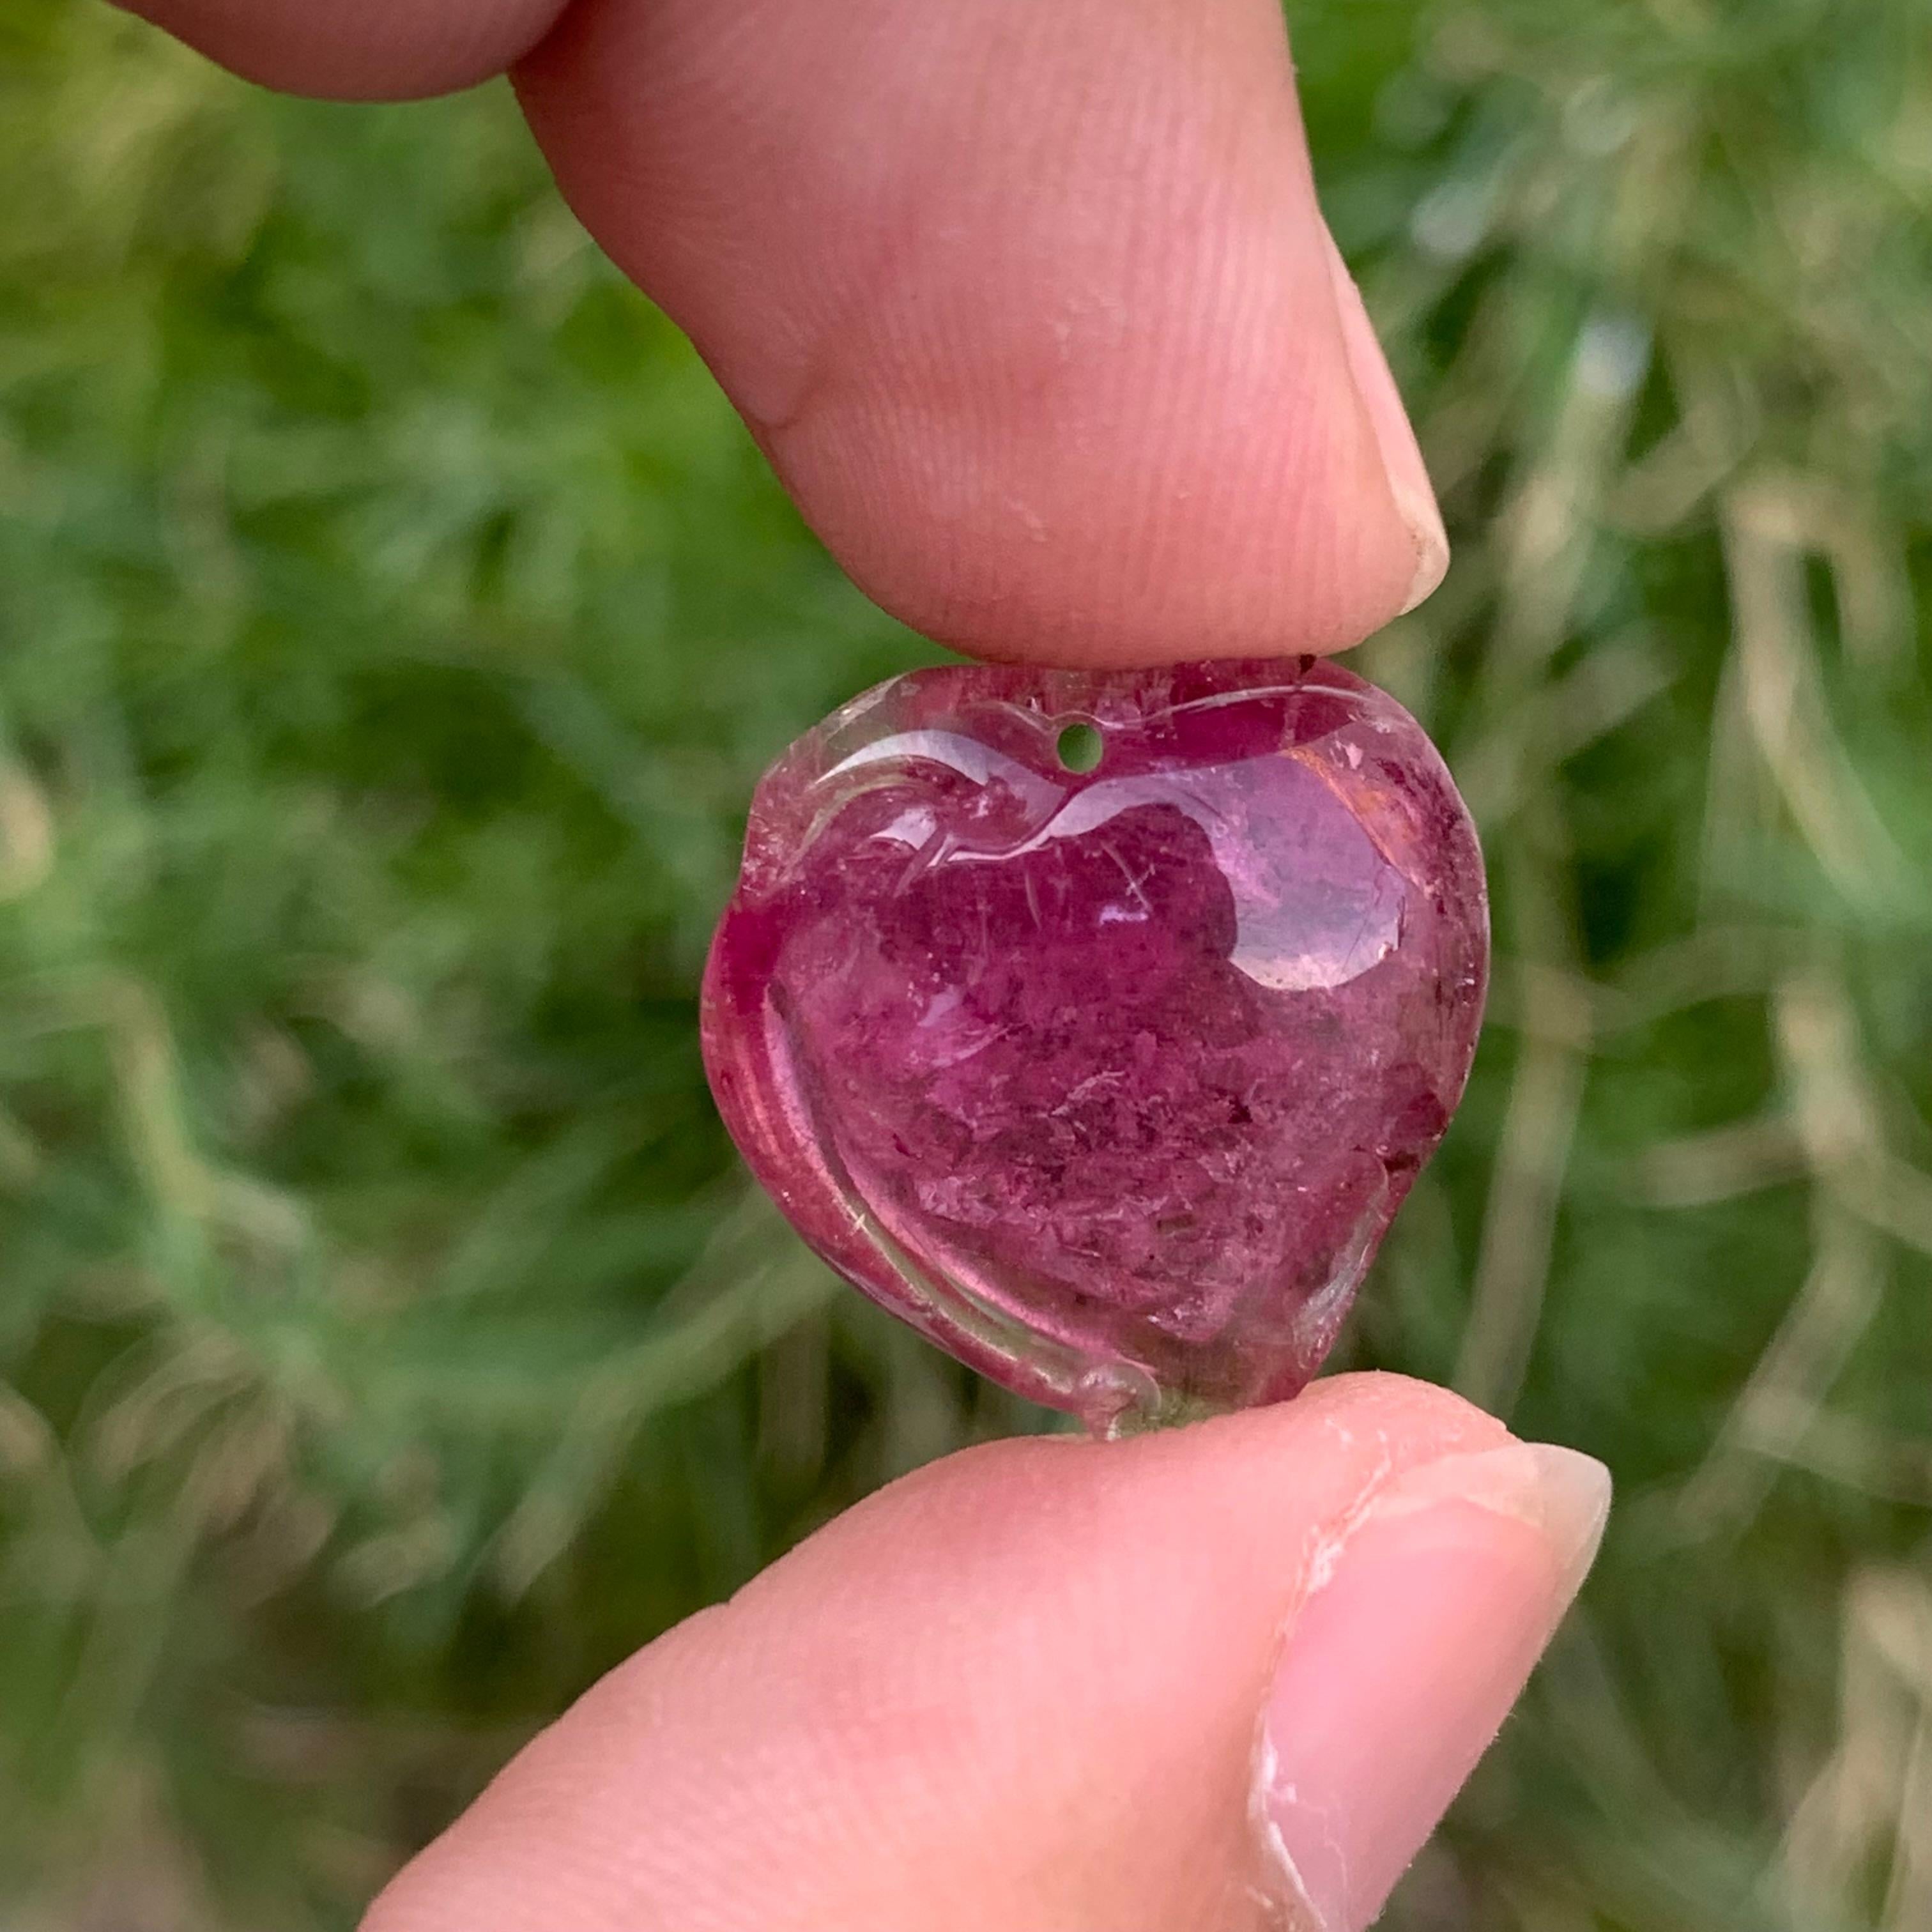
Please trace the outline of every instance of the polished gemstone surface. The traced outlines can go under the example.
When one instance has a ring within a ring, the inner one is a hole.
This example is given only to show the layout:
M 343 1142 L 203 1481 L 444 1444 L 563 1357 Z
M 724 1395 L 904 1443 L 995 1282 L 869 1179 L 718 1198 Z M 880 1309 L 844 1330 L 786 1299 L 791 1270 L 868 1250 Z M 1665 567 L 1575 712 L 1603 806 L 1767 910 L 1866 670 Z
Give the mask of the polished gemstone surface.
M 1460 1098 L 1477 1037 L 1486 980 L 1488 926 L 1481 861 L 1471 822 L 1440 758 L 1414 721 L 1384 693 L 1327 661 L 1304 658 L 1099 674 L 964 664 L 914 672 L 862 694 L 793 745 L 755 794 L 740 881 L 715 939 L 704 992 L 705 1058 L 723 1118 L 748 1163 L 809 1243 L 866 1293 L 1000 1382 L 1109 1430 L 1290 1396 L 1316 1372 L 1389 1222 Z

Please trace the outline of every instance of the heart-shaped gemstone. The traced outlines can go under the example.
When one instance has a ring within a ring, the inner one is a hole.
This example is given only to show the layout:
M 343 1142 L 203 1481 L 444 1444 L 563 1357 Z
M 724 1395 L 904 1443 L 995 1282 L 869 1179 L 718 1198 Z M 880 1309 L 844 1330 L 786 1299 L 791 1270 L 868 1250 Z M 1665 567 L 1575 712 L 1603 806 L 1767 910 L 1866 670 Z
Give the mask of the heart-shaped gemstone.
M 868 1294 L 1000 1383 L 1108 1431 L 1291 1396 L 1316 1371 L 1395 1210 L 1441 1136 L 1464 1086 L 1479 1027 L 1487 965 L 1486 895 L 1474 827 L 1442 760 L 1416 722 L 1388 695 L 1327 661 L 1305 658 L 1094 673 L 962 664 L 910 673 L 859 697 L 790 746 L 756 790 L 739 886 L 715 938 L 704 991 L 704 1051 L 722 1117 L 748 1163 L 811 1246 Z

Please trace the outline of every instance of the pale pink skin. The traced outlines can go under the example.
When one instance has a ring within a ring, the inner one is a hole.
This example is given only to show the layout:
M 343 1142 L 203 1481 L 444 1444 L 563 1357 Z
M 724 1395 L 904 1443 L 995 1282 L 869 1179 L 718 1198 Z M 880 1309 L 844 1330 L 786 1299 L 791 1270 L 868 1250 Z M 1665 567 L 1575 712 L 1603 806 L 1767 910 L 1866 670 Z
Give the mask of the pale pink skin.
M 864 1292 L 1000 1382 L 1108 1431 L 1292 1396 L 1316 1372 L 1394 1213 L 1446 1126 L 1468 1074 L 1482 1009 L 1487 957 L 1486 900 L 1474 831 L 1443 764 L 1414 722 L 1384 694 L 1333 664 L 1308 656 L 1102 674 L 963 665 L 912 673 L 857 698 L 790 748 L 754 796 L 742 878 L 714 941 L 703 1006 L 704 1052 L 722 1113 L 748 1161 L 808 1240 Z M 1069 772 L 1057 741 L 1077 721 L 1098 734 L 1098 765 Z
M 1347 1376 L 1318 1382 L 1297 1401 L 1114 1444 L 1039 1438 L 991 1444 L 946 1459 L 886 1489 L 809 1540 L 723 1606 L 692 1620 L 616 1670 L 516 1759 L 478 1804 L 384 1895 L 366 1932 L 1360 1932 L 1496 1728 L 1587 1567 L 1608 1495 L 1601 1467 L 1570 1452 L 1534 1450 L 1448 1394 L 1391 1376 Z
M 690 330 L 814 524 L 874 596 L 927 633 L 1006 660 L 1126 664 L 1346 646 L 1432 589 L 1448 557 L 1426 472 L 1366 314 L 1320 219 L 1274 0 L 140 0 L 140 10 L 268 85 L 356 98 L 428 94 L 483 80 L 509 64 L 564 188 L 602 245 Z M 1282 1924 L 1359 1932 L 1489 1737 L 1576 1585 L 1603 1500 L 1571 1465 L 1534 1509 L 1486 1460 L 1510 1438 L 1454 1396 L 1394 1378 L 1323 1382 L 1295 1402 L 1119 1444 L 1015 1442 L 946 1459 L 830 1525 L 737 1597 L 646 1648 L 546 1732 L 376 1904 L 370 1932 L 1271 1932 Z M 1392 1514 L 1366 1505 L 1429 1468 L 1480 1479 Z

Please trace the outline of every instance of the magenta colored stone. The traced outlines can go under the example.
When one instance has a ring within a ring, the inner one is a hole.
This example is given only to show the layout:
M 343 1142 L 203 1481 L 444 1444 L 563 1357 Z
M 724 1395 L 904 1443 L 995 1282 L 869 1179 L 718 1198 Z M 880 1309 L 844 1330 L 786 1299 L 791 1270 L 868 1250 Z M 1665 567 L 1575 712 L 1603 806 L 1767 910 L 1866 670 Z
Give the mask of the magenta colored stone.
M 1108 1430 L 1291 1396 L 1316 1372 L 1394 1211 L 1442 1134 L 1463 1087 L 1479 1027 L 1488 955 L 1486 890 L 1474 828 L 1439 756 L 1414 721 L 1386 694 L 1330 662 L 1306 658 L 1099 674 L 962 664 L 911 673 L 864 694 L 796 742 L 765 776 L 754 799 L 742 878 L 715 939 L 704 992 L 704 1048 L 722 1117 L 750 1166 L 809 1244 L 866 1293 L 998 1382 Z M 1098 766 L 1070 771 L 1060 754 L 1063 730 L 1077 723 L 1098 730 Z

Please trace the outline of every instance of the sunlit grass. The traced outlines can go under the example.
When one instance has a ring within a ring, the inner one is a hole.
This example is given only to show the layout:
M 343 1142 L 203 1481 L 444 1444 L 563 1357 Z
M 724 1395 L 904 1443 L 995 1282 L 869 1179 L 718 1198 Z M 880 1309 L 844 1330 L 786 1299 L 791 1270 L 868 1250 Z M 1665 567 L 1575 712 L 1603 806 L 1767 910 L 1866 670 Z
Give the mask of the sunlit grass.
M 80 1932 L 138 1900 L 142 1928 L 332 1926 L 537 1722 L 599 1669 L 886 1475 L 975 1436 L 1035 1424 L 831 1284 L 734 1177 L 698 1069 L 692 991 L 753 776 L 795 730 L 924 648 L 863 604 L 804 534 L 688 350 L 597 257 L 555 202 L 502 90 L 408 110 L 328 109 L 268 100 L 101 8 L 28 0 L 0 23 L 0 1906 Z M 1352 1357 L 1434 1376 L 1614 1466 L 1624 1502 L 1580 1614 L 1390 1921 L 1417 1932 L 1916 1932 L 1932 1921 L 1932 27 L 1921 4 L 1318 2 L 1294 16 L 1324 196 L 1412 395 L 1457 543 L 1448 585 L 1364 657 L 1438 733 L 1481 818 L 1497 896 L 1498 990 L 1468 1106 L 1401 1222 L 1352 1333 Z

